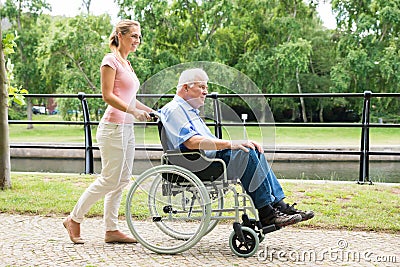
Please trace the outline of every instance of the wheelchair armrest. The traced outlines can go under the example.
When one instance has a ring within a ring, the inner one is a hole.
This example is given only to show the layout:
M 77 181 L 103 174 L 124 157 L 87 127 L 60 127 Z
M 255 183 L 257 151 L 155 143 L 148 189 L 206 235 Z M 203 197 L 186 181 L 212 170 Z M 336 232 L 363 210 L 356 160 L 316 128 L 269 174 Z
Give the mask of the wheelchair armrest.
M 183 151 L 175 149 L 176 150 L 168 150 L 167 149 L 166 154 L 171 155 L 169 154 L 174 155 L 184 155 L 195 154 L 199 154 L 203 155 L 205 154 L 201 152 L 203 151 L 197 150 L 193 150 Z
M 226 171 L 225 163 L 221 159 L 209 158 L 204 155 L 201 151 L 197 150 L 186 151 L 184 152 L 177 150 L 168 150 L 163 156 L 163 162 L 168 164 L 177 165 L 185 168 L 196 174 L 201 180 L 214 180 L 223 175 L 223 180 L 226 181 L 226 176 L 225 169 Z
M 206 161 L 210 161 L 213 160 L 208 158 L 199 150 L 192 150 L 183 152 L 179 150 L 168 150 L 164 155 L 165 158 L 174 158 L 176 159 L 180 157 L 189 160 L 196 160 L 200 158 L 204 158 Z
M 168 150 L 167 149 L 166 154 L 174 154 L 183 153 L 179 150 Z

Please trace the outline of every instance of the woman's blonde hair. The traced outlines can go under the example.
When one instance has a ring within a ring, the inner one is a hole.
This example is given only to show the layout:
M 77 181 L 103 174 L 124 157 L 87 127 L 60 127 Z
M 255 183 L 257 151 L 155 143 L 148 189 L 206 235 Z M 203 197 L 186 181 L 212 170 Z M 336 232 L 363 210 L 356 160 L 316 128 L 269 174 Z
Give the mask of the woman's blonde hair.
M 136 21 L 127 19 L 125 20 L 121 20 L 115 27 L 109 38 L 109 46 L 112 52 L 116 54 L 117 56 L 121 61 L 121 62 L 125 64 L 125 62 L 119 54 L 118 51 L 119 42 L 118 37 L 118 33 L 120 33 L 124 35 L 130 32 L 132 27 L 139 27 L 140 29 L 140 23 Z

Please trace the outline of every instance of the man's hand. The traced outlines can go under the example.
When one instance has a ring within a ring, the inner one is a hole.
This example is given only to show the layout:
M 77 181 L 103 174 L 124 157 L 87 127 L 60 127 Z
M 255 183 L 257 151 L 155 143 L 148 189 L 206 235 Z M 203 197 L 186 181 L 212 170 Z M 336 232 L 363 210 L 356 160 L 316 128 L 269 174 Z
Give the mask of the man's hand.
M 240 149 L 246 152 L 250 152 L 248 148 L 259 151 L 261 153 L 265 152 L 264 151 L 262 146 L 256 142 L 255 141 L 247 140 L 234 140 L 236 141 L 231 141 L 231 145 L 230 149 L 235 150 Z

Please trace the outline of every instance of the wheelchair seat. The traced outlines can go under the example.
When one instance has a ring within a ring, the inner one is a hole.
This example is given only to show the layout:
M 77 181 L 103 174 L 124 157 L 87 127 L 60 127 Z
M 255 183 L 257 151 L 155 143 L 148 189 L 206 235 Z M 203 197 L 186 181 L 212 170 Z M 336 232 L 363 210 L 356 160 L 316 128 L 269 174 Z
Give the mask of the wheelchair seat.
M 168 150 L 167 143 L 167 138 L 164 127 L 160 119 L 158 119 L 158 131 L 164 154 L 162 160 L 162 164 L 175 165 L 185 168 L 192 172 L 202 181 L 214 181 L 223 178 L 226 171 L 225 163 L 219 159 L 215 159 L 207 158 L 201 151 L 197 150 L 182 151 L 178 150 Z M 171 177 L 176 175 L 169 174 L 169 177 L 163 177 L 168 180 L 176 182 L 179 182 L 179 177 Z

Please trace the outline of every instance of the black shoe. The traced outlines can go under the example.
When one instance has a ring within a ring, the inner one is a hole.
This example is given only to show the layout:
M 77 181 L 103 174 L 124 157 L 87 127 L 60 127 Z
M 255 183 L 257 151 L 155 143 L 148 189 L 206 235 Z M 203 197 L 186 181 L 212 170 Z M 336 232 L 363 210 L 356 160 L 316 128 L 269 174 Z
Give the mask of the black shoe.
M 295 203 L 291 205 L 284 203 L 284 205 L 282 206 L 280 205 L 275 207 L 284 214 L 290 215 L 294 215 L 297 214 L 301 215 L 302 219 L 302 221 L 308 220 L 314 217 L 314 212 L 312 211 L 304 211 L 296 209 L 294 206 L 298 204 Z
M 263 227 L 274 224 L 279 228 L 300 222 L 302 218 L 300 214 L 288 215 L 281 212 L 277 209 L 273 209 L 273 211 L 269 216 L 265 218 L 261 218 L 260 220 Z

